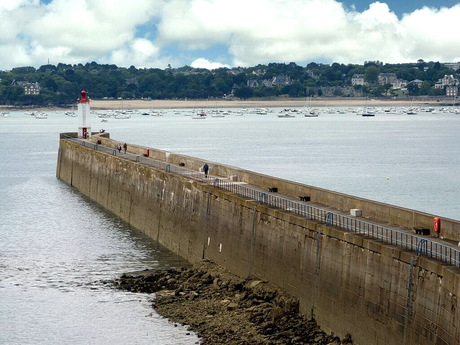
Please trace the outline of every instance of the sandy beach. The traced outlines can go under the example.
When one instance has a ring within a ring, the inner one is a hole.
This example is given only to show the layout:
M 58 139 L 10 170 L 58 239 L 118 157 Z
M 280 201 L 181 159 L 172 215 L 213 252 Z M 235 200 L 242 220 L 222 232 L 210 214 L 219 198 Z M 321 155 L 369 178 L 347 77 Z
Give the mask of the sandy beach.
M 149 101 L 143 100 L 91 100 L 91 109 L 160 109 L 183 108 L 201 108 L 205 109 L 214 108 L 254 108 L 285 107 L 303 107 L 307 106 L 316 107 L 339 107 L 374 106 L 378 107 L 405 106 L 431 106 L 444 104 L 448 104 L 447 100 L 428 99 L 426 98 L 416 100 L 408 99 L 397 99 L 392 100 L 374 99 L 367 100 L 365 99 L 341 98 L 317 98 L 307 102 L 305 99 L 287 99 L 265 100 L 153 100 Z

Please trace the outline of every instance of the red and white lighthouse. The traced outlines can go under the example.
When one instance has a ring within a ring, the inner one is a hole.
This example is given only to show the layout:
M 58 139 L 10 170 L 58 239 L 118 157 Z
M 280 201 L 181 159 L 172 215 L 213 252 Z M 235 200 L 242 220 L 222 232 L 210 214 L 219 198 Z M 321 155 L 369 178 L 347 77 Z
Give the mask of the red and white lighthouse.
M 81 90 L 81 97 L 77 100 L 78 106 L 78 138 L 90 138 L 91 136 L 90 114 L 90 110 L 89 99 L 85 90 Z

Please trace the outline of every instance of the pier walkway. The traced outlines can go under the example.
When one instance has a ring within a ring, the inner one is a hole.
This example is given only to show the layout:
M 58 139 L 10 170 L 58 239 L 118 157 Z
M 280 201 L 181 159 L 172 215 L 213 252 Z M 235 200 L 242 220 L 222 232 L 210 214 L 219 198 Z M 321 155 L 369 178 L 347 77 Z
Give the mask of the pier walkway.
M 103 152 L 114 155 L 172 173 L 182 175 L 230 192 L 258 203 L 296 214 L 300 216 L 329 226 L 333 226 L 345 231 L 357 233 L 366 237 L 381 241 L 384 243 L 396 246 L 404 250 L 415 252 L 417 256 L 425 256 L 460 268 L 460 248 L 456 242 L 434 237 L 415 234 L 414 229 L 404 228 L 382 223 L 377 220 L 364 219 L 346 214 L 319 204 L 306 201 L 301 201 L 281 195 L 274 191 L 268 191 L 256 186 L 249 185 L 243 182 L 233 181 L 224 177 L 210 175 L 206 178 L 203 172 L 190 170 L 185 167 L 174 165 L 147 157 L 136 155 L 128 152 L 124 153 L 123 148 L 120 152 L 116 149 L 93 143 L 89 140 L 66 137 L 66 139 L 87 147 Z

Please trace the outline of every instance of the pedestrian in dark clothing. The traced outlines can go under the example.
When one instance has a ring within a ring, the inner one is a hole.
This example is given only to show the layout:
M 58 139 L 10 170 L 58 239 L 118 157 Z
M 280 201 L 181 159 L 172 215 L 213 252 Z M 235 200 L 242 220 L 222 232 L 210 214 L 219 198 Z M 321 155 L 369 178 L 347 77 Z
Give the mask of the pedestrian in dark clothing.
M 203 167 L 203 170 L 205 174 L 206 179 L 208 176 L 209 166 L 205 163 Z
M 125 142 L 123 146 L 124 151 L 125 155 L 127 151 L 127 145 Z

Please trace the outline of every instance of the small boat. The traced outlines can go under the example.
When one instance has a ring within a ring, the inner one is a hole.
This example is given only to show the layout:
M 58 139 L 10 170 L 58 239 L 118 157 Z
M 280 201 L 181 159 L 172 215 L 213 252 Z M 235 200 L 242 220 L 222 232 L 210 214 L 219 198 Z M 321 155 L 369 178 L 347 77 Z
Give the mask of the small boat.
M 254 108 L 256 109 L 252 109 L 248 112 L 252 114 L 263 115 L 267 115 L 268 113 L 269 112 L 265 109 L 259 108 Z
M 361 116 L 366 117 L 371 117 L 375 116 L 375 113 L 376 111 L 374 107 L 369 107 L 366 101 L 366 104 L 363 109 L 363 113 L 362 111 Z
M 314 110 L 310 110 L 309 112 L 305 113 L 304 112 L 304 117 L 318 117 L 318 113 Z
M 411 106 L 409 108 L 406 112 L 407 115 L 416 115 L 417 113 L 417 109 L 413 106 L 414 98 L 413 98 L 411 102 Z
M 192 119 L 206 119 L 207 115 L 205 112 L 201 112 L 199 113 L 194 116 L 192 116 Z
M 122 113 L 115 115 L 115 117 L 113 118 L 118 119 L 130 119 L 131 117 L 131 115 L 129 114 L 123 113 Z
M 45 113 L 41 112 L 38 113 L 33 116 L 37 119 L 47 119 L 48 117 L 49 116 Z
M 287 114 L 278 114 L 277 116 L 280 118 L 294 118 L 295 116 L 296 115 L 285 113 Z
M 316 110 L 312 108 L 311 103 L 311 99 L 312 101 L 311 95 L 309 98 L 308 107 L 306 107 L 306 112 L 302 112 L 304 113 L 304 117 L 318 117 L 318 114 Z
M 375 112 L 372 108 L 372 110 L 369 110 L 366 106 L 361 114 L 361 116 L 366 117 L 371 117 L 375 116 Z

